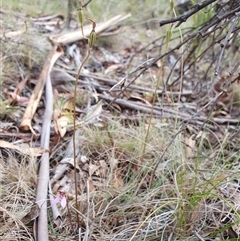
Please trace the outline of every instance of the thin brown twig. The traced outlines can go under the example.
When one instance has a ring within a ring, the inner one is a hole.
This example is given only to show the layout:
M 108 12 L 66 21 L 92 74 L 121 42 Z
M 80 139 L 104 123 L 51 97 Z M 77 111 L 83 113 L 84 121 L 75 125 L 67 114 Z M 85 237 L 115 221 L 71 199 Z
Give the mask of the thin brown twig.
M 92 0 L 89 0 L 88 2 L 82 5 L 82 8 L 86 8 L 87 6 Z

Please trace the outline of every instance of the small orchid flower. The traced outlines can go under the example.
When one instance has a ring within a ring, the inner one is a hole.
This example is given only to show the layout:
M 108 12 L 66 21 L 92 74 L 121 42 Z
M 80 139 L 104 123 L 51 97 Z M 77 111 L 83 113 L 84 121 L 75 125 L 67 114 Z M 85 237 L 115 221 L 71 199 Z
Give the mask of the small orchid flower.
M 67 201 L 65 192 L 61 191 L 57 191 L 59 192 L 59 195 L 52 201 L 52 205 L 55 205 L 60 202 L 62 208 L 64 209 L 66 207 Z

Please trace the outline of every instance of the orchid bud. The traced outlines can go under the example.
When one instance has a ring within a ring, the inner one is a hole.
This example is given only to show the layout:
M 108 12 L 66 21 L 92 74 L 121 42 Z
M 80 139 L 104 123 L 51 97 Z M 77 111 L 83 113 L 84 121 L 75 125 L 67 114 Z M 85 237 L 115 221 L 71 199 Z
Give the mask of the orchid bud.
M 89 48 L 92 48 L 95 42 L 96 38 L 96 34 L 95 29 L 92 29 L 92 30 L 89 37 Z
M 82 25 L 84 20 L 84 15 L 83 10 L 81 7 L 78 13 L 78 16 L 80 24 Z

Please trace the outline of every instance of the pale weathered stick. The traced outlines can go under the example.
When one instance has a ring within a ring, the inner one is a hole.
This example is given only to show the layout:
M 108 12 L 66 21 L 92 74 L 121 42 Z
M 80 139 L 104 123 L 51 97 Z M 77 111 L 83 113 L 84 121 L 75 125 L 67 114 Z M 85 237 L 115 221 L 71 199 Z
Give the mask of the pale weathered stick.
M 81 29 L 78 29 L 74 31 L 51 36 L 49 38 L 52 43 L 57 44 L 63 44 L 63 45 L 78 41 L 79 40 L 84 39 L 84 37 L 90 37 L 89 36 L 92 30 L 92 23 L 91 25 L 87 25 L 83 27 L 84 33 L 85 36 L 82 35 L 82 33 Z M 116 24 L 121 21 L 122 21 L 131 16 L 131 14 L 120 14 L 112 18 L 105 22 L 99 23 L 97 25 L 95 30 L 96 32 L 96 34 L 98 34 L 102 32 L 108 28 Z
M 37 219 L 37 241 L 48 241 L 48 231 L 47 208 L 48 187 L 49 183 L 49 151 L 43 154 L 41 159 L 38 177 L 37 189 L 36 198 L 36 202 L 40 208 L 40 213 Z M 44 147 L 45 149 L 49 149 L 50 133 L 50 129 L 53 110 L 53 94 L 50 76 L 50 72 L 47 76 L 46 87 L 46 106 L 44 115 L 43 122 L 41 137 L 41 147 Z
M 63 52 L 62 48 L 56 45 L 53 48 L 49 53 L 49 54 L 44 65 L 38 81 L 31 96 L 28 104 L 23 117 L 20 127 L 24 130 L 31 130 L 32 133 L 36 135 L 31 125 L 31 121 L 35 113 L 39 103 L 47 77 L 49 74 L 53 66 L 56 61 L 63 53 Z

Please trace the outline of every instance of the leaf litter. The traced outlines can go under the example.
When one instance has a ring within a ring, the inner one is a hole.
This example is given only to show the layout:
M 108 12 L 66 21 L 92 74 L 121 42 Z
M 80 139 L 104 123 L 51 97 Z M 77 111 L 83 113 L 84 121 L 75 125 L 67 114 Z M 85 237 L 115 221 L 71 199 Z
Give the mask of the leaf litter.
M 48 64 L 42 71 L 47 76 L 51 76 L 52 84 L 56 95 L 50 131 L 50 138 L 57 140 L 48 151 L 49 159 L 51 194 L 49 198 L 52 204 L 47 203 L 48 223 L 53 230 L 49 234 L 51 240 L 76 240 L 73 234 L 79 232 L 76 228 L 76 212 L 80 217 L 82 235 L 88 234 L 91 240 L 156 240 L 174 236 L 180 239 L 187 237 L 220 238 L 239 238 L 239 183 L 238 179 L 239 167 L 237 143 L 238 139 L 237 132 L 233 132 L 236 128 L 238 112 L 232 101 L 236 97 L 231 88 L 222 94 L 222 85 L 229 81 L 229 76 L 224 75 L 207 93 L 208 79 L 201 82 L 200 92 L 196 92 L 196 75 L 202 75 L 204 69 L 185 73 L 181 86 L 176 80 L 181 69 L 177 59 L 152 64 L 150 59 L 156 57 L 154 49 L 158 42 L 148 48 L 149 60 L 144 63 L 144 52 L 140 51 L 144 46 L 132 42 L 132 49 L 126 49 L 119 53 L 114 53 L 110 47 L 96 48 L 93 52 L 93 57 L 81 74 L 78 86 L 77 116 L 72 115 L 72 92 L 77 70 L 86 50 L 86 46 L 83 40 L 73 48 L 75 53 L 56 57 L 55 69 Z M 22 139 L 24 132 L 20 129 L 10 130 L 15 136 L 3 135 L 9 127 L 1 126 L 1 179 L 2 191 L 1 222 L 6 227 L 1 234 L 6 240 L 16 240 L 20 237 L 25 240 L 34 240 L 37 234 L 33 230 L 34 225 L 26 226 L 39 216 L 39 210 L 31 211 L 21 217 L 17 216 L 19 212 L 36 206 L 35 194 L 38 171 L 37 165 L 39 161 L 36 157 L 41 149 L 39 141 L 35 141 L 39 147 L 29 147 L 24 151 L 17 146 L 12 144 L 17 138 Z M 20 125 L 10 116 L 4 116 L 3 122 L 11 120 L 15 126 L 30 129 L 33 135 L 31 140 L 28 136 L 28 142 L 39 136 L 43 121 L 41 111 L 45 109 L 44 97 L 39 95 L 34 108 L 37 112 L 34 118 L 32 101 L 28 102 L 30 120 L 25 125 L 23 118 Z M 26 86 L 27 77 L 21 79 L 17 74 L 20 81 L 12 85 L 13 89 L 5 92 L 12 105 L 16 105 L 25 117 L 27 110 L 20 102 L 21 93 L 28 92 L 30 98 L 41 92 L 44 86 L 40 79 L 35 81 L 36 91 Z M 29 20 L 34 22 L 33 27 L 40 26 L 41 31 L 56 34 L 63 18 L 49 15 L 49 19 Z M 159 64 L 165 66 L 161 78 L 172 78 L 168 85 L 161 85 L 157 91 L 159 99 L 152 108 L 154 90 Z M 78 189 L 75 190 L 72 132 L 72 121 L 74 117 L 77 121 L 76 141 L 77 145 L 76 159 L 77 163 Z M 72 47 L 80 36 L 62 33 L 50 36 L 51 41 L 60 42 Z M 75 191 L 79 197 L 79 211 L 74 208 Z M 127 71 L 128 64 L 134 66 L 132 72 Z M 30 122 L 34 122 L 40 127 L 34 129 Z M 16 31 L 11 32 L 20 36 L 25 33 Z M 147 128 L 150 127 L 147 141 L 145 141 Z M 220 95 L 213 101 L 213 92 Z M 209 102 L 213 103 L 213 109 L 207 107 Z M 63 233 L 56 239 L 55 232 Z M 137 48 L 138 53 L 130 60 Z M 148 120 L 153 112 L 152 122 Z M 197 110 L 198 116 L 192 119 Z M 50 22 L 51 18 L 60 20 Z M 37 213 L 31 217 L 30 213 Z

